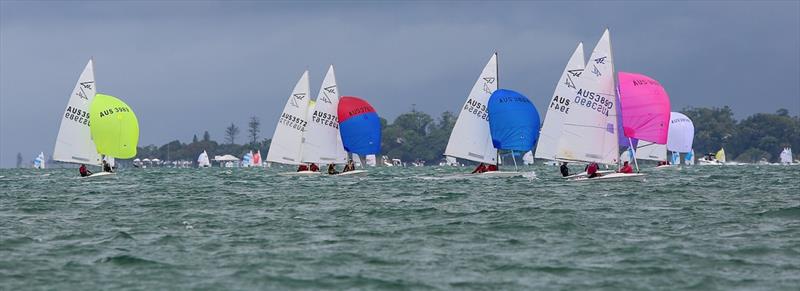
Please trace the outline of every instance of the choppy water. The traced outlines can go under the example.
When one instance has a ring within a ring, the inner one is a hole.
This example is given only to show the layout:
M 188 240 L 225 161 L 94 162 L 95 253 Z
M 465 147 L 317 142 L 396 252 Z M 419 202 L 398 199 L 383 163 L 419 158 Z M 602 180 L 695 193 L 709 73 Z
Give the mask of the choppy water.
M 461 178 L 452 176 L 469 168 L 378 168 L 365 178 L 323 177 L 298 178 L 277 176 L 278 169 L 129 169 L 110 179 L 78 180 L 75 170 L 0 170 L 0 289 L 187 289 L 591 289 L 798 289 L 800 275 L 800 166 L 758 166 L 698 167 L 650 172 L 647 182 L 599 183 L 568 183 L 557 177 L 555 167 L 540 166 L 526 169 L 538 177 L 495 179 Z

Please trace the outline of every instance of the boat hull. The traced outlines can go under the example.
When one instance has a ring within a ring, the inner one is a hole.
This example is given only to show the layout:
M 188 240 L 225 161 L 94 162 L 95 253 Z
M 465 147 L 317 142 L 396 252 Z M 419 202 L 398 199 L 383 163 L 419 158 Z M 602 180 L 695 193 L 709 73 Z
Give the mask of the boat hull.
M 279 173 L 279 175 L 284 176 L 310 176 L 319 175 L 320 173 L 321 172 L 307 171 L 300 171 L 296 172 L 287 172 Z
M 610 173 L 595 178 L 581 177 L 570 179 L 570 181 L 583 182 L 591 182 L 612 181 L 644 181 L 646 175 L 641 173 L 632 173 L 628 174 L 620 173 Z
M 116 176 L 116 173 L 110 172 L 97 172 L 88 176 L 82 177 L 81 178 L 85 179 L 94 178 L 111 177 Z
M 523 174 L 524 173 L 520 172 L 498 171 L 489 171 L 491 172 L 487 172 L 476 174 L 473 176 L 490 178 L 499 177 L 511 177 L 522 176 Z
M 572 179 L 584 177 L 588 177 L 588 173 L 585 171 L 579 173 L 563 177 L 561 178 L 568 179 Z M 611 170 L 602 170 L 597 172 L 602 175 L 611 173 L 615 173 L 615 171 Z
M 337 176 L 362 176 L 367 175 L 367 171 L 365 170 L 352 170 L 354 171 L 343 172 L 336 175 Z

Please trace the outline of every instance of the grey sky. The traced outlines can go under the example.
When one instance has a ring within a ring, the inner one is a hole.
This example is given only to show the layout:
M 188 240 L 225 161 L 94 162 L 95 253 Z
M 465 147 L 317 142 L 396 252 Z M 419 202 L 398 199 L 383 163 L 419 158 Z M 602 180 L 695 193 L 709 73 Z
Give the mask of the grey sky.
M 587 58 L 605 26 L 610 27 L 616 70 L 644 73 L 661 81 L 671 96 L 673 111 L 688 106 L 731 106 L 740 118 L 756 112 L 771 112 L 784 107 L 796 115 L 800 109 L 800 5 L 797 1 L 763 2 L 530 2 L 487 3 L 481 2 L 392 3 L 326 2 L 281 3 L 189 1 L 21 2 L 0 1 L 0 167 L 14 166 L 17 151 L 29 162 L 40 150 L 51 155 L 61 116 L 75 82 L 88 58 L 94 56 L 98 91 L 121 97 L 135 110 L 141 125 L 140 145 L 160 144 L 177 138 L 185 142 L 207 129 L 215 140 L 221 141 L 225 126 L 233 122 L 243 128 L 251 115 L 262 120 L 262 137 L 270 137 L 289 92 L 305 68 L 310 69 L 314 97 L 328 64 L 334 63 L 341 94 L 364 97 L 389 121 L 415 107 L 436 116 L 444 110 L 457 111 L 492 51 L 499 51 L 500 86 L 526 93 L 542 114 L 561 72 L 577 42 L 584 41 Z

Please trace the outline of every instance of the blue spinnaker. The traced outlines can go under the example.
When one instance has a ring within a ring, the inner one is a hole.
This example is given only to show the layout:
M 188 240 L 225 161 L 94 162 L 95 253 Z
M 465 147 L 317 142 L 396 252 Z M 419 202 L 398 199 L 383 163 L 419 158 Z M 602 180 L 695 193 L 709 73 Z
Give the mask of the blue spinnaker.
M 493 146 L 498 149 L 505 150 L 512 150 L 525 152 L 531 150 L 535 144 L 539 135 L 540 117 L 535 107 L 527 97 L 515 91 L 504 89 L 498 89 L 490 97 L 488 104 L 490 130 L 492 139 Z

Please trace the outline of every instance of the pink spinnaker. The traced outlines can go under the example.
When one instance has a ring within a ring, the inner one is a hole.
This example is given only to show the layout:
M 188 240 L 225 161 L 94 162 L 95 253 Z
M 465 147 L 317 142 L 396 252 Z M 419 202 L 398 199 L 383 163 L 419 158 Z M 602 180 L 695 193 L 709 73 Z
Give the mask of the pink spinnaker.
M 620 106 L 622 119 L 622 126 L 624 135 L 628 137 L 660 144 L 666 144 L 668 135 L 668 129 L 671 111 L 669 97 L 664 89 L 658 81 L 644 75 L 624 72 L 618 72 Z

